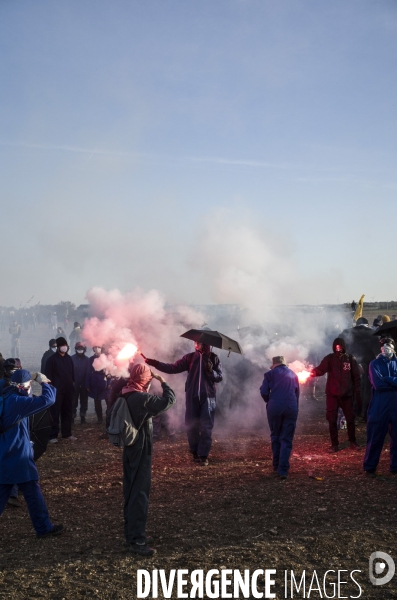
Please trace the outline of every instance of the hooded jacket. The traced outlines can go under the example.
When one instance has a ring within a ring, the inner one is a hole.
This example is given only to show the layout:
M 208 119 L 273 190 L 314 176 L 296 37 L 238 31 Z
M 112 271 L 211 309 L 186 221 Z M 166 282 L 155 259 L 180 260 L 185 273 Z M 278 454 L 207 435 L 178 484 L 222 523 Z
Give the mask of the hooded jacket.
M 326 394 L 328 395 L 341 397 L 346 396 L 351 396 L 355 393 L 360 396 L 360 387 L 361 379 L 358 364 L 354 356 L 346 353 L 346 345 L 343 338 L 339 337 L 333 341 L 333 353 L 324 357 L 319 366 L 313 369 L 315 376 L 321 376 L 327 373 L 328 375 L 326 386 Z M 340 355 L 335 350 L 338 344 L 342 347 L 343 351 Z
M 195 352 L 184 355 L 181 359 L 171 364 L 163 363 L 153 359 L 146 359 L 146 363 L 162 372 L 170 374 L 175 374 L 187 371 L 188 373 L 185 388 L 187 400 L 198 396 L 203 401 L 208 398 L 216 398 L 216 383 L 222 382 L 222 369 L 221 364 L 217 355 L 211 352 L 207 354 L 202 353 L 197 350 Z M 209 358 L 212 361 L 213 369 L 211 373 L 207 373 L 206 364 Z

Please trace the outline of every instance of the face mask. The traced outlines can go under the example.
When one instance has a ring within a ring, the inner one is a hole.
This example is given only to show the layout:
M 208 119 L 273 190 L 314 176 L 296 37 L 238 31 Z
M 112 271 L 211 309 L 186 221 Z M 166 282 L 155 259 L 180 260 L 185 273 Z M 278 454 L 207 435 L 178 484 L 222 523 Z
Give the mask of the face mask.
M 343 350 L 341 346 L 340 345 L 336 345 L 335 350 L 337 352 L 342 352 Z
M 94 351 L 97 356 L 99 356 L 101 353 L 101 348 L 95 348 Z
M 57 346 L 53 346 L 52 348 L 51 346 L 51 350 L 54 352 L 56 352 L 57 348 Z
M 79 354 L 83 354 L 84 352 L 84 350 L 80 349 L 79 349 L 75 351 Z
M 394 352 L 394 346 L 387 344 L 385 344 L 381 347 L 381 351 L 382 355 L 389 359 L 393 356 Z
M 18 386 L 18 394 L 22 396 L 29 396 L 31 392 L 31 384 L 29 381 L 27 384 L 23 384 L 20 386 Z
M 63 346 L 59 348 L 59 349 L 61 353 L 66 353 L 68 349 L 68 347 L 67 346 Z

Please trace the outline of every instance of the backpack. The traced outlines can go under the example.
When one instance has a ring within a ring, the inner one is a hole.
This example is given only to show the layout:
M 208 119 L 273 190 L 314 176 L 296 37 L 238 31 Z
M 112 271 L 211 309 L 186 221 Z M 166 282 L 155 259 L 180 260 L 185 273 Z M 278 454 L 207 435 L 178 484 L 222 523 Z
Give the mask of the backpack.
M 135 426 L 132 417 L 127 401 L 124 397 L 119 397 L 116 401 L 111 410 L 110 417 L 110 423 L 106 431 L 109 437 L 110 443 L 116 447 L 120 447 L 130 446 L 134 444 L 137 438 L 139 431 Z

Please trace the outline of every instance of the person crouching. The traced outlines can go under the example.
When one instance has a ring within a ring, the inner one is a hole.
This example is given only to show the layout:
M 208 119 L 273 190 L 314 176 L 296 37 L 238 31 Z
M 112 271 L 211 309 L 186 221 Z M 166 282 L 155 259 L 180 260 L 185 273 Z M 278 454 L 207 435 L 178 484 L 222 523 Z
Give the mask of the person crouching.
M 286 364 L 283 356 L 273 357 L 271 370 L 265 373 L 263 382 L 259 392 L 266 403 L 267 416 L 271 434 L 271 442 L 273 457 L 273 471 L 279 474 L 280 479 L 286 480 L 290 466 L 289 462 L 298 414 L 300 388 L 297 376 Z

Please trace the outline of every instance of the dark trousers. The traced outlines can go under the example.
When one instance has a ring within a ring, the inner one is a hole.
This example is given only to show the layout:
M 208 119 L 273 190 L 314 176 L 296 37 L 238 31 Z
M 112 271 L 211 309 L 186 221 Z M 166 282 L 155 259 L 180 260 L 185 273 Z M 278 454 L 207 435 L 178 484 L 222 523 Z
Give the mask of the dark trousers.
M 390 472 L 397 473 L 397 414 L 384 415 L 382 418 L 373 417 L 369 414 L 367 424 L 367 442 L 366 451 L 364 459 L 364 471 L 375 471 L 379 461 L 386 435 L 389 433 L 390 439 Z
M 89 392 L 90 397 L 92 397 L 94 401 L 94 404 L 95 410 L 98 420 L 102 420 L 103 415 L 102 404 L 102 400 L 106 401 L 108 394 L 107 395 L 107 390 L 103 390 L 99 392 L 92 392 L 94 391 Z
M 175 428 L 172 424 L 169 414 L 169 410 L 165 412 L 152 418 L 153 426 L 153 436 L 159 438 L 161 434 L 162 429 L 164 429 L 167 436 L 171 436 L 175 434 Z
M 337 427 L 338 411 L 339 406 L 343 410 L 346 420 L 348 436 L 349 441 L 354 443 L 356 442 L 355 429 L 355 420 L 353 406 L 353 396 L 345 396 L 341 397 L 329 395 L 327 393 L 326 400 L 326 417 L 329 423 L 329 429 L 332 446 L 336 446 L 339 444 L 338 437 L 338 429 Z
M 44 534 L 52 529 L 53 525 L 50 520 L 47 507 L 39 485 L 38 481 L 30 481 L 18 484 L 18 488 L 22 493 L 25 499 L 33 526 L 38 535 Z M 11 494 L 14 484 L 0 484 L 0 515 L 2 514 Z
M 151 485 L 151 471 L 152 457 L 151 452 L 147 447 L 147 443 L 142 443 L 142 433 L 134 445 L 128 447 L 124 447 L 123 454 L 123 483 L 124 505 L 124 526 L 125 536 L 127 543 L 141 543 L 145 541 L 146 537 L 145 535 L 149 504 L 149 497 Z
M 186 404 L 185 423 L 190 450 L 193 454 L 197 454 L 202 457 L 207 457 L 210 451 L 212 443 L 212 431 L 214 424 L 216 402 L 215 398 L 209 398 L 201 399 L 196 397 L 186 399 Z
M 290 466 L 289 460 L 292 450 L 292 444 L 295 431 L 298 413 L 298 408 L 287 407 L 282 411 L 273 411 L 271 406 L 267 405 L 267 414 L 271 436 L 271 442 L 273 458 L 273 468 L 281 476 L 287 476 Z
M 71 428 L 72 424 L 73 406 L 73 400 L 74 390 L 72 389 L 65 391 L 57 390 L 55 404 L 51 406 L 50 410 L 53 421 L 53 424 L 51 432 L 50 439 L 57 438 L 59 433 L 59 420 L 61 420 L 61 434 L 62 438 L 66 438 L 72 436 Z
M 85 416 L 87 412 L 88 408 L 88 393 L 87 389 L 84 385 L 75 386 L 73 401 L 73 416 L 75 417 L 77 414 L 78 404 L 80 398 L 80 416 Z
M 362 407 L 361 414 L 364 419 L 367 419 L 368 408 L 371 400 L 372 392 L 372 387 L 369 379 L 368 372 L 368 367 L 366 367 L 365 372 L 361 378 L 361 391 Z

